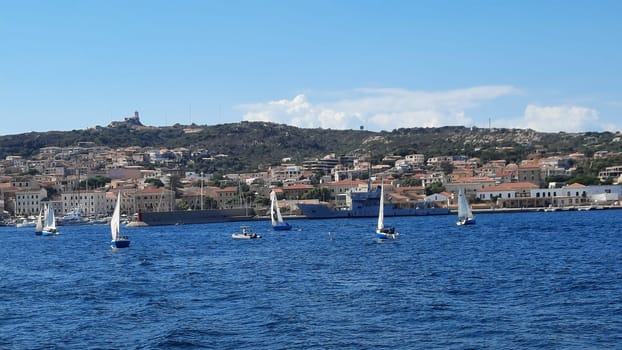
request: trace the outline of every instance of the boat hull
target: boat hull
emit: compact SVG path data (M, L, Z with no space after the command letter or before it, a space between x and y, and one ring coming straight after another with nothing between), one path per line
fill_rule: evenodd
M118 240L112 240L111 243L111 248L125 248L129 247L131 241L128 239L122 239Z
M376 238L381 239L397 239L399 235L399 232L393 231L384 231L376 229Z
M145 212L141 213L141 220L149 226L168 225L198 224L243 221L254 220L255 213L253 209L237 208L232 209L221 209L199 210L186 211L150 212Z
M257 239L262 237L259 235L254 235L238 233L236 234L232 234L232 238L235 240L244 240Z
M291 230L292 226L287 223L283 223L283 224L273 226L273 230L278 231L286 231Z
M399 234L397 233L392 234L384 233L376 233L376 238L383 239L397 239L397 238Z
M474 225L476 222L475 218L469 218L471 219L467 219L459 220L457 223L458 226L470 225Z
M69 226L86 225L90 224L89 220L85 219L66 219L62 218L62 219L58 221L58 225L63 226Z
M256 239L261 238L261 235L257 234L253 231L249 230L247 226L242 226L241 228L241 232L233 233L231 237L235 240L241 240Z

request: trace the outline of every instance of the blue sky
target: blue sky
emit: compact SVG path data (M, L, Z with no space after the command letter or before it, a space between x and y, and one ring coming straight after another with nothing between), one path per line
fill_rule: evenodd
M142 123L155 126L192 123L210 125L247 120L263 120L299 126L345 129L391 130L402 127L426 127L452 125L530 128L540 131L622 131L622 42L619 38L622 31L622 1L360 1L267 1L110 1L18 1L0 0L0 136L32 131L67 130L104 126L140 111Z

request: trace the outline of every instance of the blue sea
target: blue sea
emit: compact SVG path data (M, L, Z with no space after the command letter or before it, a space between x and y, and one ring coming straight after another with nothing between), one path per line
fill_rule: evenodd
M122 231L133 239L129 249L110 249L107 225L62 227L60 237L36 237L31 229L0 228L0 349L523 349L599 349L622 348L622 210L597 210L581 212L478 214L476 226L458 228L455 216L385 218L388 225L395 225L402 235L395 241L378 242L374 238L375 219L294 220L292 232L271 232L268 221L246 223L264 238L239 242L231 239L242 223L126 228Z

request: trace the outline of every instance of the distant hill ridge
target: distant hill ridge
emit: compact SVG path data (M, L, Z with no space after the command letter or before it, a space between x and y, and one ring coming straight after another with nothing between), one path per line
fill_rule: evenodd
M266 122L244 122L213 125L176 125L163 127L146 127L140 122L137 111L134 116L119 122L113 122L107 127L99 126L87 129L66 131L34 132L15 135L0 136L0 156L2 160L9 155L19 155L29 157L39 152L40 148L52 146L66 147L87 141L99 146L107 146L112 148L134 146L168 148L184 147L193 150L209 150L211 154L227 154L232 168L253 170L259 167L279 163L282 158L291 158L293 162L300 162L333 153L337 155L370 155L379 159L388 154L401 155L422 153L427 156L460 155L490 159L503 159L514 161L525 159L531 155L550 155L582 152L589 156L598 151L618 152L622 151L620 135L611 132L557 133L543 133L528 129L503 129L469 128L461 126L450 126L431 128L402 128L391 131L339 130L316 128L310 129Z

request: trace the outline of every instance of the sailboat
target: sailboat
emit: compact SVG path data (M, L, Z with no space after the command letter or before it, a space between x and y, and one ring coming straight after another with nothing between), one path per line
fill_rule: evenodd
M472 225L476 223L475 218L469 205L463 189L460 189L458 196L458 218L457 225L461 226L462 225Z
M43 227L41 234L44 236L56 235L60 234L56 228L56 222L53 208L51 204L47 204L45 214L44 216Z
M43 210L41 210L37 218L35 229L35 235L42 235L43 227Z
M270 208L271 216L271 221L274 231L285 231L291 229L291 225L284 221L281 214L278 204L276 193L272 190L270 194L271 204L271 210Z
M379 208L378 221L376 231L376 237L380 239L397 239L399 232L396 231L394 227L390 226L385 226L384 221L384 186L382 183L381 190Z
M124 248L129 247L130 241L128 237L120 235L120 193L119 191L114 211L110 222L111 236L111 248Z

